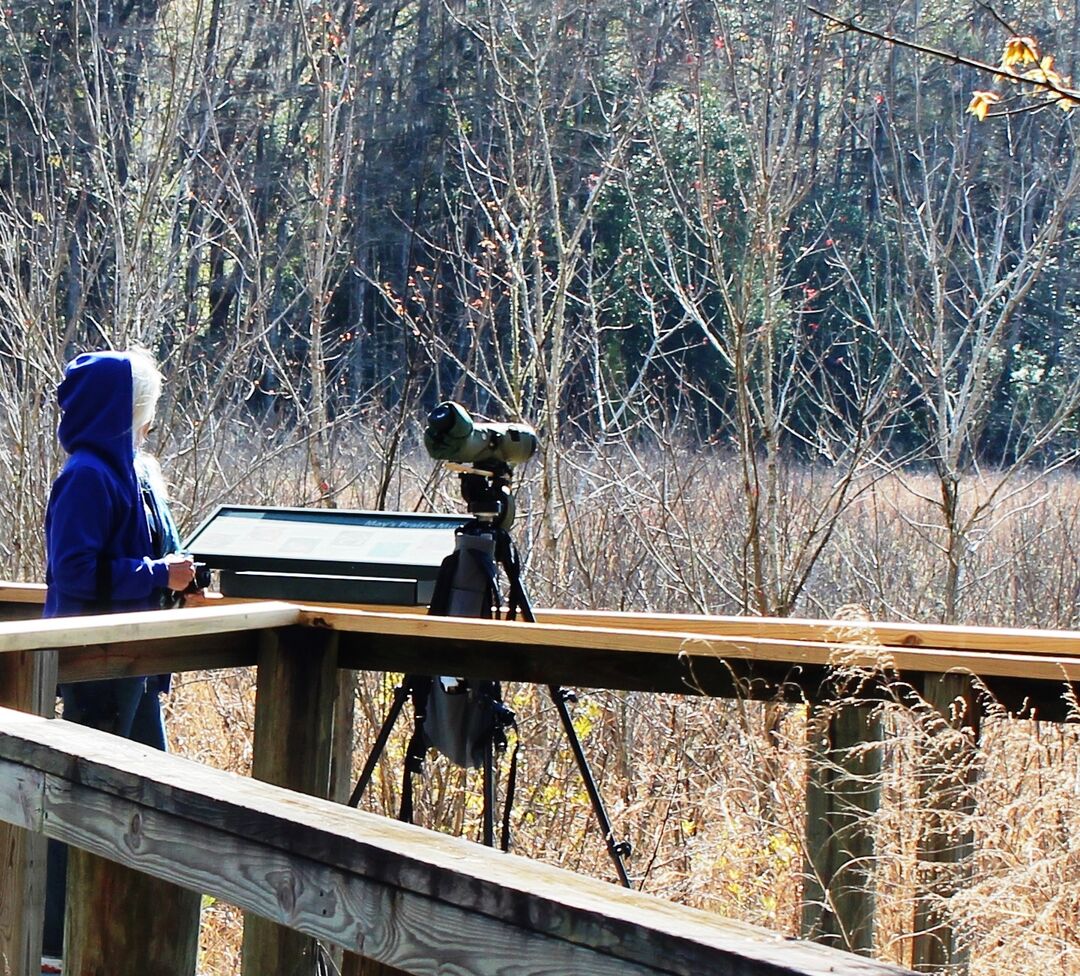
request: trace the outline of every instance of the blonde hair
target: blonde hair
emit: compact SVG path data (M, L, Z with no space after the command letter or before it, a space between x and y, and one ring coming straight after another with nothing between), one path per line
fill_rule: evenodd
M127 351L126 355L131 365L132 379L132 399L133 431L137 431L153 420L162 390L163 378L152 355L146 349L136 348Z

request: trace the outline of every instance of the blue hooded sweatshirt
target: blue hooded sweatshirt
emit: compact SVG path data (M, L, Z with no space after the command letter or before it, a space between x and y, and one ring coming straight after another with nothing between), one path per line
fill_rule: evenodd
M133 386L130 360L122 353L102 352L81 355L68 364L57 394L62 416L58 432L61 445L70 456L52 488L45 518L47 568L45 617L158 608L169 578L165 559L153 558L151 520L155 518L167 537L177 535L166 505L150 491L144 499L136 469L133 433Z

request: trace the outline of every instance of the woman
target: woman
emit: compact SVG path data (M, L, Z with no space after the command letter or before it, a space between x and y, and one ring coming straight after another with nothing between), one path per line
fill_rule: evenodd
M148 435L162 387L162 377L149 353L135 349L126 353L100 352L81 355L67 365L57 396L62 415L58 431L60 443L70 457L52 487L46 513L46 617L141 610L171 606L194 579L193 560L177 553L179 542L155 460L138 452ZM63 719L120 735L164 751L166 745L159 694L168 689L169 675L62 684ZM59 955L63 926L63 847L50 844L45 939L46 955Z

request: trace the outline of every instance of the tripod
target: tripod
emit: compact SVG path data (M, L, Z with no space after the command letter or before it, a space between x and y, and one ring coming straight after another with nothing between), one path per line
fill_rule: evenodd
M506 747L506 730L514 724L513 713L502 703L497 683L407 675L395 690L392 703L348 803L356 808L407 700L413 700L417 726L407 750L399 819L412 822L412 774L420 771L428 747L432 745L462 767L483 768L483 844L494 847L494 816L496 797L493 750ZM519 611L526 622L536 622L521 576L520 558L508 530L514 515L510 465L493 461L486 471L471 467L460 474L462 494L473 517L455 532L455 551L441 565L429 612L453 616L492 617L502 605L497 582L500 567L508 582L507 619L515 619ZM547 686L586 789L595 816L621 885L631 887L623 860L631 854L630 843L615 841L610 821L567 706L576 700L574 693L554 684ZM502 826L502 849L509 848L509 815L516 777L516 747L507 782L507 799Z

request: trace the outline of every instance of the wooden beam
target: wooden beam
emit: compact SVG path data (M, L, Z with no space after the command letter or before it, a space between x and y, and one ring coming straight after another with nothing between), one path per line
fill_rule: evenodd
M1007 709L1056 721L1068 718L1068 685L1080 686L1080 658L923 648L908 649L704 634L537 624L338 610L306 607L301 622L340 632L342 667L424 674L449 673L470 677L580 687L759 699L826 701L835 669L861 668L880 673L880 697L893 697L887 685L897 674L910 684L921 684L923 674L976 673Z
M691 974L711 973L882 976L907 972L897 967L798 941L470 843L203 766L92 730L0 709L0 796L14 792L16 776L25 786L45 777L36 802L0 804L0 815L17 817L21 826L39 825L46 833L186 887L203 890L291 927L412 973L448 971L489 976L502 973Z
M749 637L828 644L851 644L913 649L936 649L1075 657L1080 658L1080 631L944 625L874 621L758 617L748 616L652 613L553 609L535 609L536 623L556 626L698 634L725 637ZM395 607L326 603L307 609L415 616L426 615L426 607ZM266 601L223 598L223 603L261 603Z
M84 647L68 647L59 651L59 680L64 683L98 679L255 666L257 662L260 630L241 631L213 633L194 639L187 637L175 637L104 644L89 644Z
M72 680L251 665L256 655L257 630L295 623L341 633L341 667L423 673L450 671L464 676L585 687L764 699L823 700L834 668L853 666L879 670L884 681L898 672L909 683L919 685L924 675L966 672L978 675L1005 708L1055 721L1068 718L1067 688L1080 689L1080 659L1072 655L1076 634L974 630L974 638L990 644L1028 634L1027 651L1014 652L864 644L834 630L835 643L706 633L706 621L718 620L717 630L738 622L762 633L774 622L782 629L796 624L737 618L648 618L653 623L695 625L699 632L492 621L306 607L262 601L173 611L0 624L0 655L40 647L61 647L60 678ZM960 628L934 628L958 641ZM835 624L822 624L814 633L823 638Z
M554 627L646 632L810 643L831 646L842 644L904 649L945 650L1080 658L1080 632L1010 628L928 625L894 622L681 614L652 614L625 612L541 609L536 611L537 623ZM195 613L216 619L242 619L246 611L257 608L292 608L295 604L276 601L222 598L216 607L183 610L185 614ZM0 583L0 606L33 607L43 605L45 589L41 584ZM365 614L411 618L425 616L425 608L348 607L337 603L304 608L310 614ZM144 621L160 622L160 614L154 612L151 617L140 615ZM99 639L108 643L107 628ZM0 637L0 652L8 649ZM53 646L62 646L60 637Z
M935 625L874 621L640 613L550 609L535 611L537 622L561 626L578 626L754 637L835 644L858 644L911 649L941 649L1080 657L1080 632L1013 628Z
M258 605L233 606L13 621L0 623L0 662L9 656L44 648L60 648L57 680L67 682L252 665L256 662L259 631L296 623L300 611L291 605L265 603Z
M282 603L264 603L257 605L249 605L149 611L7 622L0 625L0 654L51 647L56 648L131 643L170 638L191 640L219 634L286 626L299 622L300 610L294 605Z
M870 818L879 806L883 748L882 720L875 707L845 702L839 705L811 706L807 724L809 747L806 802L806 864L803 897L802 936L852 951L867 953L873 950L875 919L875 840Z
M45 596L45 586L38 584L0 583L0 621L31 619L39 619L42 613Z
M13 604L20 604L38 607L38 617L45 602L47 589L44 584L0 581L0 605Z
M329 795L332 758L334 707L338 697L337 634L308 628L293 627L263 632L258 664L252 775L255 779L323 799ZM251 913L245 916L242 955L243 976L262 976L269 973L316 974L317 947L309 936Z
M0 864L4 865L0 890L0 957L7 972L28 974L40 970L42 946L46 868L46 839L32 827L14 826L8 821L0 825ZM48 717L54 713L57 672L56 652L52 651L37 652L24 651L0 656L0 705ZM29 803L28 815L32 824L40 812L31 794L26 793L27 783L17 779L8 802L20 805Z
M693 662L715 660L737 660L800 666L835 666L888 669L902 672L945 673L960 670L995 676L1027 676L1053 681L1080 681L1080 659L1050 654L983 653L965 650L887 647L836 642L832 643L690 632L641 631L626 627L606 628L409 615L303 608L299 623L346 633L364 634L365 639L388 637L411 640L433 652L442 641L456 647L467 644L505 651L506 656L588 651L619 652L634 669L634 655L661 655ZM442 673L448 666L431 657L428 673ZM373 649L368 658L379 657L379 651Z
M215 607L0 623L0 653L42 648L136 646L158 640L186 640L297 623L347 633L408 639L427 644L440 641L475 643L512 652L591 651L646 655L682 656L688 660L737 660L794 666L888 667L902 672L945 673L961 670L992 677L1024 677L1049 681L1080 681L1080 633L976 628L923 628L877 623L857 624L844 630L839 623L738 618L550 613L567 621L561 624L494 621L299 606L274 602L252 602ZM602 619L611 626L584 626L575 620ZM683 690L692 690L692 677L683 678ZM682 626L682 630L662 630L660 626ZM897 642L874 644L878 637ZM926 644L931 638L940 640L940 646ZM381 641L369 657L378 657ZM782 637L777 634L800 634L800 638Z

